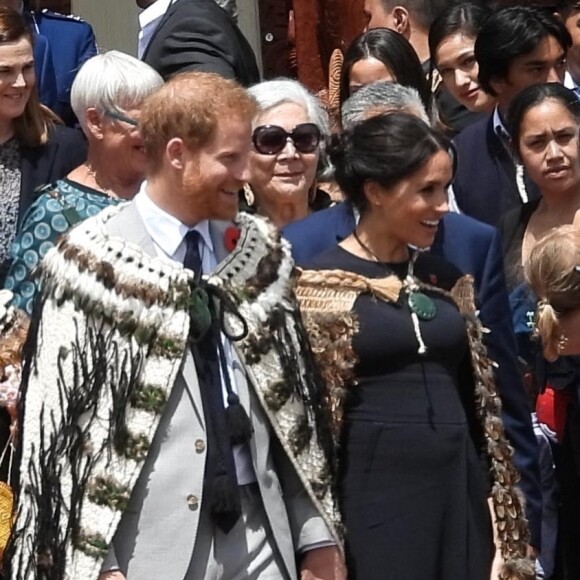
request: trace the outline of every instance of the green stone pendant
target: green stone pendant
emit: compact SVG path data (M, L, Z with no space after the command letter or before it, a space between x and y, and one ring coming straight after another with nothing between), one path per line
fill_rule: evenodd
M209 308L209 298L206 292L202 289L199 287L192 289L189 308L191 325L190 334L195 340L198 340L205 335L211 325L211 314Z
M411 292L408 296L408 303L409 307L420 319L425 321L432 320L435 316L437 311L436 306L432 299L423 293L419 292Z

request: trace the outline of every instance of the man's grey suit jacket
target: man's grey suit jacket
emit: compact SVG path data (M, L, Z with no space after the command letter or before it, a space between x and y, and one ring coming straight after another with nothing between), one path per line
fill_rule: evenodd
M162 417L146 461L115 535L112 548L107 556L103 570L120 569L131 580L163 579L168 580L183 580L188 570L197 536L208 531L199 529L200 511L204 509L203 478L205 463L206 433L199 384L192 356L187 352ZM254 431L250 444L251 458L267 516L290 579L297 579L296 555L303 547L321 542L332 542L332 536L305 492L293 468L275 440L267 418L252 390L252 378L235 352L234 369L238 394L251 419ZM130 203L107 224L111 234L138 245L146 252L156 255L155 247L134 204ZM210 230L217 259L221 261L228 253L224 246L224 231L231 224L224 222L210 222Z

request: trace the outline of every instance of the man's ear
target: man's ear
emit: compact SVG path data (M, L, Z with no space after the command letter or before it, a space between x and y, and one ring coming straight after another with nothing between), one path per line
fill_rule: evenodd
M393 23L393 27L395 31L409 39L411 29L411 25L410 20L409 13L407 8L403 6L396 6L391 10L391 15Z
M103 137L103 116L95 108L91 107L86 110L85 119L86 130L96 139L101 140Z
M179 170L183 170L185 163L184 157L185 151L185 145L182 139L175 137L170 140L166 145L165 154L168 161L170 165L174 168Z

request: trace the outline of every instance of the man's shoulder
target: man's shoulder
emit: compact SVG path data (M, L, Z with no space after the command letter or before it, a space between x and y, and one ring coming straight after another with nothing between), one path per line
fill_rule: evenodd
M69 24L69 25L88 26L90 27L90 24L80 17L76 15L70 14L65 14L53 11L46 9L40 10L34 12L34 17L41 21L52 22L65 22Z
M64 144L82 145L86 147L86 138L80 129L73 128L65 126L56 123L49 131L49 142Z
M315 212L305 218L289 224L283 229L283 235L289 239L295 235L299 235L303 232L310 231L314 228L342 223L349 220L354 220L354 216L350 204L342 202L320 211Z
M66 28L67 33L71 33L75 31L81 35L88 32L93 33L92 26L80 17L72 14L64 14L44 9L33 12L33 17L38 26L40 32L44 34L47 30L62 29Z
M472 143L485 138L489 130L492 119L491 115L479 120L463 129L453 140L456 145L464 146L470 143Z
M475 277L476 286L479 290L489 257L501 255L501 249L496 228L463 214L450 214L444 217L442 232L439 242L434 248L433 252L452 262L464 272Z
M288 240L292 246L292 254L297 263L302 264L308 261L316 255L333 246L339 241L350 234L356 225L352 207L347 203L341 203L329 208L316 212L303 219L286 226L282 232L282 236Z
M444 233L450 235L457 236L465 240L466 242L476 240L480 242L486 242L491 243L497 231L494 227L464 214L450 212L444 216Z
M146 233L146 229L143 220L134 199L130 201L123 202L115 206L109 211L108 207L106 215L102 212L95 217L100 219L95 221L94 227L102 228L106 235L112 237L117 237L131 242L136 235L141 239Z
M217 4L215 0L179 0L172 5L172 15L186 16L190 14L197 16L210 15L221 20L231 20L231 17Z

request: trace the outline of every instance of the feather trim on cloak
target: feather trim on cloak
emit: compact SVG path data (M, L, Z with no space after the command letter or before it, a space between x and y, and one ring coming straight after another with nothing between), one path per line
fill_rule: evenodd
M461 277L450 293L430 285L419 283L419 287L451 298L465 319L473 369L476 413L481 425L493 483L491 497L494 510L502 562L500 576L501 580L527 580L535 578L534 563L527 555L529 532L524 512L524 500L516 485L520 477L512 461L513 450L506 437L501 416L501 402L496 389L492 362L489 358L482 339L486 331L475 314L475 304L472 276ZM296 294L317 361L326 380L325 391L332 413L332 427L335 445L339 441L345 398L349 388L355 388L353 369L357 361L352 348L352 339L358 330L353 309L354 302L360 294L368 293L385 302L396 302L403 287L402 281L394 275L381 279L373 279L341 270L299 270Z
M29 340L22 395L24 408L21 418L21 472L16 529L9 551L8 577L14 580L34 579L53 580L96 578L132 490L136 482L183 359L194 316L190 316L192 290L198 288L190 272L171 261L146 254L140 247L108 234L107 222L124 209L125 205L109 208L70 231L47 255L40 270L41 294ZM242 233L236 247L211 277L199 284L216 303L223 331L239 340L234 344L246 366L250 381L276 434L312 501L340 545L341 537L333 487L333 450L325 408L321 400L321 379L314 366L305 332L292 293L292 263L288 245L281 240L274 227L261 218L240 214L237 224Z

